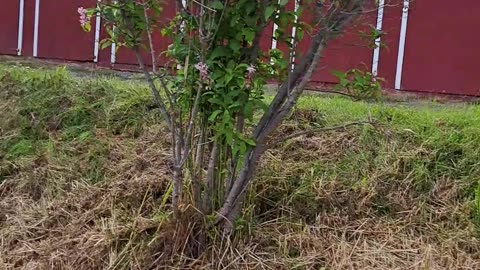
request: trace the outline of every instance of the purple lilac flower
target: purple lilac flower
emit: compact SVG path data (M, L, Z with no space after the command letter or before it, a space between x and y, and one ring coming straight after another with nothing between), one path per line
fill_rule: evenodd
M256 67L252 65L250 65L247 67L248 77L251 78L252 78L256 72Z
M252 65L249 65L246 70L247 70L246 79L246 87L251 87L253 80L253 78L256 72L256 67Z
M79 20L82 27L84 27L89 23L89 19L87 15L87 10L85 8L81 7L79 7L78 10L78 14L80 15L80 19Z
M202 62L198 62L194 67L199 71L200 75L200 79L203 80L207 81L209 78L208 68L207 64L206 64Z

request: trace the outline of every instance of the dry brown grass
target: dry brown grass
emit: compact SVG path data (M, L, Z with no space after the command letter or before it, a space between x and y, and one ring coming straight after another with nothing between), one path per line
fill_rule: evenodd
M317 183L309 192L314 194L316 203L322 204L314 218L306 222L301 221L301 207L294 200L277 202L274 213L256 225L249 241L241 241L235 246L225 241L213 245L200 258L192 259L178 252L187 249L186 240L193 233L194 227L176 228L169 223L167 210L160 206L169 176L166 140L159 140L159 127L153 127L142 136L135 145L119 136L111 144L109 161L105 166L109 181L103 184L93 185L74 181L60 197L45 193L37 197L26 191L26 187L20 187L22 173L4 182L0 187L2 197L0 204L2 241L0 248L1 265L3 269L206 269L323 269L425 269L480 269L480 241L474 237L475 233L464 203L458 193L459 183L448 179L440 179L427 197L415 196L410 178L387 188L381 181L371 181L364 186L354 189L339 182ZM308 164L299 160L307 161L320 154L334 160L341 149L355 147L359 142L347 131L336 135L301 138L293 142L296 146L289 156L285 156L285 148L269 151L263 166L276 171L278 185L290 176L303 172ZM394 212L383 216L374 209L379 195L395 208ZM44 175L55 174L55 166L46 162L33 173ZM256 204L258 209L262 209L264 195L259 191ZM39 189L32 185L29 189Z

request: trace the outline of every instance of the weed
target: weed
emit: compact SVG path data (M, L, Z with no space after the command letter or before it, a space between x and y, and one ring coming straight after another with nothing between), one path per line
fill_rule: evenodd
M381 83L383 79L375 77L372 73L368 72L358 69L353 69L346 72L333 71L333 75L338 79L339 83L336 87L339 91L346 91L346 93L356 98L361 99L376 99L380 96L381 92Z

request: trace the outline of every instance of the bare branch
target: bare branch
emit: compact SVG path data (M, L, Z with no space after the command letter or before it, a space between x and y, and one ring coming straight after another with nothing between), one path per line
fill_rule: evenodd
M192 139L193 129L197 115L199 108L200 100L202 92L202 88L200 85L197 90L197 93L191 111L190 109L190 114L188 124L187 131L184 138L185 145L183 150L182 159L180 165L182 165L186 161L191 149L191 145Z
M343 96L348 97L354 100L358 100L359 98L354 95L349 94L344 92L333 90L316 89L314 88L307 88L304 90L315 92L319 92L329 94L334 94Z
M154 82L154 81L146 67L144 63L141 55L138 46L137 46L133 48L133 49L140 67L146 78L153 94L156 102L162 115L162 116L166 122L171 132L174 132L174 127L171 115L168 112L167 106L165 104Z
M149 44L149 48L151 57L152 65L152 70L155 74L157 67L155 52L155 48L153 42L152 35L152 31L150 25L148 14L147 6L145 0L143 0L142 4L140 5L143 5L144 14L144 18L147 36Z

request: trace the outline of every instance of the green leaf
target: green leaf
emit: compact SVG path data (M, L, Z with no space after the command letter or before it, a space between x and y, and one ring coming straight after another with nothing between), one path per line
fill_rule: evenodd
M214 1L211 4L211 8L218 10L222 10L224 7L224 5L218 0Z
M218 99L220 98L214 97L213 98L209 98L208 101L213 104L223 105L223 100Z
M90 23L86 23L83 27L83 30L86 32L90 32L91 30L91 24Z
M257 143L253 140L249 138L244 138L245 143L246 143L251 146L255 146L256 144Z
M226 73L225 76L225 85L229 84L232 80L234 77L235 76L231 73Z
M233 141L233 135L231 131L227 131L225 134L227 144L230 145L232 145Z
M240 50L241 46L240 42L237 40L230 40L229 45L229 46L234 52L238 52Z
M256 8L256 4L255 1L250 1L245 4L245 9L246 13L250 13L254 12Z
M304 36L304 32L302 28L297 28L296 36L296 40L299 41L301 41L302 40Z
M237 149L238 147L238 152L240 152L240 154L245 154L247 150L247 147L245 143L243 142L238 142Z
M341 79L345 79L346 78L346 74L343 72L337 70L333 70L331 71L332 75L341 80Z
M212 60L214 60L220 57L227 57L231 55L231 51L226 47L222 46L220 47L216 47L210 55L209 59Z
M100 49L102 50L108 47L112 44L112 41L110 39L106 39L101 41Z
M252 139L248 138L242 134L239 134L239 139L244 142L250 146L255 146L256 144L256 142Z
M229 72L233 71L236 65L236 62L234 60L230 60L227 64L227 70L231 71Z
M242 31L242 35L244 36L246 41L250 44L252 44L253 40L255 36L255 31L252 29L248 28L244 28Z
M276 9L272 6L268 6L265 10L265 21L268 21L273 14L274 14L275 10Z
M230 123L231 119L230 115L228 111L224 111L223 116L223 120L222 118L223 123Z
M280 0L279 5L281 6L285 6L288 2L290 0Z
M249 117L253 116L253 103L251 102L247 102L244 107L244 114L247 118L251 118Z
M213 122L222 111L218 110L215 111L209 116L208 120L211 122Z

